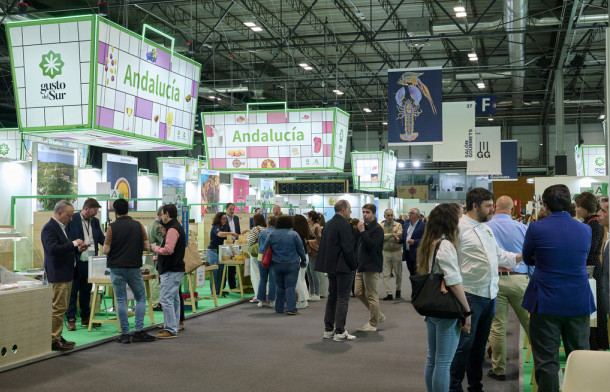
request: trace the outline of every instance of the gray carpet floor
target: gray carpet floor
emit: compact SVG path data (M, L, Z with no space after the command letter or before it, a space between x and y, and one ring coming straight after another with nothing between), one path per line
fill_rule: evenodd
M223 310L186 320L185 329L177 339L125 345L110 342L0 373L0 391L15 391L165 391L226 390L265 391L425 391L424 369L427 346L425 323L407 300L381 301L381 309L387 318L376 333L356 333L356 328L368 321L368 311L355 297L350 302L347 329L359 338L354 342L335 342L322 339L325 301L313 302L297 316L279 315L269 308L257 308L255 304L246 302ZM519 391L519 327L512 310L509 317L507 381L499 382L483 376L484 391ZM408 279L403 285L403 293L410 293ZM491 365L486 357L484 375Z

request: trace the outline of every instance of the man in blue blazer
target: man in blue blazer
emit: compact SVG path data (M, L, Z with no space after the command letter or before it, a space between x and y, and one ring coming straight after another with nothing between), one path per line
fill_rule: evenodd
M416 271L417 249L424 232L425 226L425 222L420 219L421 215L420 210L416 208L413 208L409 211L408 220L404 222L402 237L397 241L403 245L403 248L407 267L411 276L416 275ZM388 295L384 300L392 299L392 295ZM397 299L400 295L397 291Z
M543 204L550 214L542 220L530 223L523 243L523 261L536 267L524 295L522 306L530 312L529 334L535 365L535 376L540 392L560 390L558 380L560 335L563 340L566 357L574 350L589 350L590 314L596 310L593 296L588 280L586 261L590 247L592 236L591 227L572 219L566 210L571 202L569 189L564 185L554 185L547 188L542 195Z
M67 351L73 349L74 343L66 341L62 336L64 318L68 305L68 300L73 279L76 260L76 252L86 250L88 246L80 239L70 240L65 230L66 225L71 221L74 209L71 203L61 200L55 206L53 216L43 228L41 234L41 238L44 254L44 266L48 280L53 290L52 315L52 349L56 351Z
M81 326L88 327L90 314L90 294L92 286L88 281L88 256L99 256L99 245L104 245L105 237L101 229L99 220L95 217L101 207L99 203L93 198L88 198L84 203L81 211L73 214L72 220L66 227L66 231L71 240L82 239L89 247L82 253L76 252L77 261L71 291L68 310L66 314L68 321L68 330L72 331L76 330L76 326L77 298L79 298ZM94 326L98 327L102 325L95 322Z

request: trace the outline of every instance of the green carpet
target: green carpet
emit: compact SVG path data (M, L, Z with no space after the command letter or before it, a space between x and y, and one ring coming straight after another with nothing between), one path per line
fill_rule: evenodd
M81 327L81 320L77 314L76 331L68 331L66 321L63 331L63 336L66 340L76 342L76 345L80 346L110 339L120 334L117 324L113 323L101 323L101 327L93 328L90 333L86 327ZM189 318L194 314L200 314L214 309L214 302L212 298L209 300L201 300L197 302L197 307L195 312L191 311L190 303L185 302L185 318ZM111 297L104 297L101 304L102 313L96 313L96 319L113 318L117 315L113 312L106 313L105 308L113 306L113 301ZM240 293L225 293L223 298L218 297L218 307L242 301ZM209 280L206 280L206 285L196 289L199 296L211 296L210 291ZM163 311L154 311L154 325L163 323ZM130 312L129 322L130 326L130 332L134 331L135 316ZM147 314L144 318L144 328L151 326L150 318ZM253 293L244 293L245 298L251 298ZM187 291L185 286L182 286L183 292ZM135 306L135 301L132 302L129 306Z

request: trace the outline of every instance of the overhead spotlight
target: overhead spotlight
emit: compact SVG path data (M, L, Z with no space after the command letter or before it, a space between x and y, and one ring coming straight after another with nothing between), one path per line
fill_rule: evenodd
M251 30L255 32L259 32L264 30L262 28L257 26L258 27L252 27Z
M476 53L472 52L474 53L468 53L468 56L469 60L475 62L473 61L478 61L478 57Z
M388 124L388 122L384 122L381 124L387 126Z
M305 66L307 67L303 67L304 69L308 71L313 70L313 67L309 66Z
M367 108L363 108L363 111L367 113L371 113L372 111L371 109Z
M488 121L493 122L494 120L491 116L490 118L489 116Z
M18 6L18 13L20 16L24 16L27 14L28 10L28 4L24 1L19 1Z
M412 164L413 166L413 167L417 168L420 167L421 164L419 160L414 160Z
M187 53L192 55L193 54L195 53L195 43L193 42L188 42L187 45Z
M455 16L459 18L463 18L467 17L467 13L465 12L457 12Z
M398 167L400 168L404 168L406 166L404 162L400 161L399 163L398 161Z
M606 114L602 113L598 116L598 120L605 120L605 115Z
M334 91L333 89L333 93L335 93L337 95L341 95L345 94L341 91L337 89L335 89Z
M463 5L461 1L458 2L458 3L453 9L455 13L455 16L459 18L462 18L467 16L466 9Z
M256 27L256 24L252 22L244 22L243 24L248 27L253 28L251 27Z
M481 81L477 83L477 87L480 89L485 89L486 86L485 85L483 81Z
M304 68L310 66L306 63L300 63L299 66Z

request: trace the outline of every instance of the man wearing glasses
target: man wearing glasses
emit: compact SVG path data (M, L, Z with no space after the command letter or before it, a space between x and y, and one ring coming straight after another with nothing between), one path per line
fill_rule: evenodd
M409 212L408 219L404 225L402 235L398 243L404 244L405 256L406 264L411 276L416 275L417 248L424 232L425 222L420 220L421 215L420 210L416 208L412 208ZM392 296L388 295L384 300L390 300Z
M72 331L76 330L77 297L79 299L81 327L88 327L90 314L90 295L92 284L88 283L88 256L99 256L99 249L98 244L104 245L105 237L101 229L99 220L95 217L99 211L100 205L94 198L88 198L84 203L81 211L73 214L71 222L65 227L70 240L83 239L84 243L88 245L88 249L82 252L75 250L77 259L70 297L68 310L66 314L68 321L68 330ZM95 322L94 327L98 327L102 325Z

